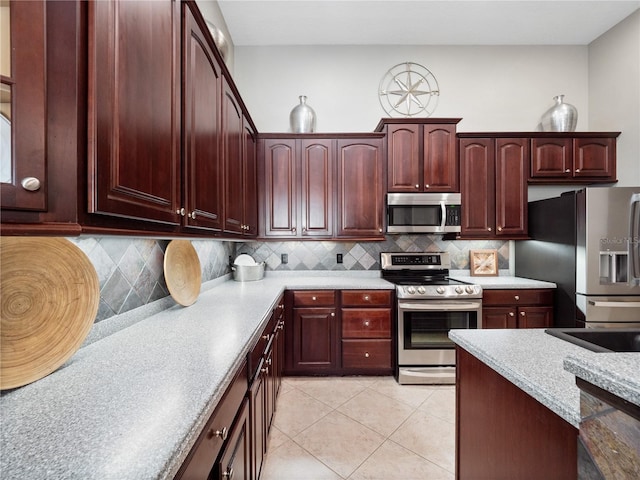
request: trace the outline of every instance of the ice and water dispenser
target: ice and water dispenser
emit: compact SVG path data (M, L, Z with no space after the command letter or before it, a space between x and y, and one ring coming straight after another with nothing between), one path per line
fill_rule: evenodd
M628 282L628 252L619 252L607 251L605 252L600 252L600 284L604 285Z

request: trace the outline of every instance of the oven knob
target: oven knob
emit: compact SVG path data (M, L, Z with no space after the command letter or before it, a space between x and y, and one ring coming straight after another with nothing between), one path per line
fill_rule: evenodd
M418 293L420 294L424 294L426 290L425 289L423 286L419 286L417 289Z
M462 294L464 290L463 289L462 287L458 286L459 287L455 287L455 292L458 294Z
M445 292L445 288L441 286L440 286L436 288L436 292L439 294L444 294Z
M473 286L467 286L465 289L466 292L470 294L473 294L474 293L474 289Z
M414 294L415 292L415 288L412 286L410 286L406 288L406 292L410 294Z

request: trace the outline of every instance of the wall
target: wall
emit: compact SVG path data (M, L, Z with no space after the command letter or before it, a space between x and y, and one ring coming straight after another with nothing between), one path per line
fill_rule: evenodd
M636 12L602 35L591 43L588 50L589 72L589 97L590 113L588 126L590 130L611 130L623 132L618 139L617 148L619 186L640 186L640 9Z
M69 239L85 253L96 269L100 285L100 301L98 313L95 322L99 322L113 316L153 302L169 295L164 276L164 253L170 240L161 240L126 237L81 237ZM229 256L235 257L235 243L209 240L194 240L192 243L200 260L203 282L217 278L230 273Z
M441 93L433 117L463 117L458 129L462 131L530 131L535 129L542 113L553 105L552 96L566 94L565 100L577 107L579 112L578 129L586 129L588 116L588 54L586 46L517 47L511 46L306 46L275 47L236 47L234 79L259 130L263 132L283 132L288 130L288 113L298 102L298 95L305 94L317 114L317 130L323 132L372 131L381 117L387 116L378 100L379 83L384 74L396 64L409 61L425 65L437 79Z

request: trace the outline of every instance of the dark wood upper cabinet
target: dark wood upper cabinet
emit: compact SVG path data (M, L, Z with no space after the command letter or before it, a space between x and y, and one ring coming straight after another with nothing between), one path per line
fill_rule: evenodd
M2 128L9 132L10 148L2 151L0 168L1 196L1 209L35 211L45 211L47 207L48 180L46 166L46 70L47 60L46 23L47 7L44 1L8 2L10 29L8 44L3 44L0 54L8 56L3 66L7 65L8 71L0 71L0 100L2 104L1 116Z
M604 183L616 182L616 138L621 132L599 132L587 133L572 133L540 134L531 138L531 165L529 183L541 184Z
M244 231L243 214L244 216L243 199L244 173L242 156L244 139L243 130L243 114L226 78L223 78L223 95L222 104L223 126L222 143L223 149L222 153L225 173L225 213L224 232L242 234Z
M185 224L190 227L205 228L216 231L221 231L223 227L223 211L224 173L221 152L221 132L219 115L221 98L221 72L220 67L190 8L184 6L183 55L184 59L183 76L184 80L183 123L183 148Z
M243 115L243 164L244 170L243 175L244 179L243 190L243 235L250 237L256 237L258 233L258 195L257 172L257 135L247 118Z
M260 140L259 147L259 170L262 210L260 235L267 237L295 237L297 232L298 190L298 165L296 151L296 143L295 139L279 138L275 139L267 138Z
M301 222L302 229L301 233L303 237L331 237L333 232L334 152L333 142L329 139L303 139L300 144L301 164L301 195L300 210L302 215Z
M336 237L349 237L377 239L384 239L383 228L384 202L384 158L381 138L346 138L337 140L337 188Z
M461 186L462 194L462 237L473 238L526 238L528 229L527 218L527 173L529 166L529 140L525 138L473 138L461 137L459 146L460 152Z
M88 116L89 212L167 223L176 225L180 223L180 52L180 2L171 0L149 2L88 2L88 69L89 109Z
M456 125L461 119L382 119L375 130L386 133L387 157L387 192L459 192L459 174L457 152Z

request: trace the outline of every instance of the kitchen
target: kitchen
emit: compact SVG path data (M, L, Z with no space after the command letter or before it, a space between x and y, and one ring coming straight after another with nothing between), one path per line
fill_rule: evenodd
M354 56L369 58L365 53L374 47L318 47L305 55L302 47L237 47L233 76L260 132L286 131L289 112L299 94L307 94L318 115L318 131L372 131L381 114L376 93L379 78L392 65L410 58L425 64L439 77L443 91L437 111L437 116L464 116L458 131L531 131L550 99L561 87L580 111L578 130L605 131L615 130L624 132L618 139L618 186L639 185L638 136L625 133L638 131L637 109L627 109L627 103L637 97L636 80L626 58L635 59L638 55L620 56L626 60L617 65L611 51L619 52L631 47L623 41L631 20L631 35L637 34L637 11L635 16L590 46L548 47L427 47L426 54L418 47L375 47L376 65L360 65L355 72L350 60ZM134 288L123 289L125 273L121 273L107 251L120 260L127 258L139 260L120 239L83 236L77 242L103 259L101 280L113 279L100 306L99 319L107 319L126 310L123 305L141 305L142 297L156 299L162 296L162 281L158 282L157 255L164 245L132 238L131 243L144 252L145 262L151 254L155 259L148 264L150 271L156 274L153 294L128 295ZM227 257L235 254L236 243L196 240L196 245L211 263L203 280L209 280L226 273ZM368 269L373 266L363 250L372 258L368 244L334 242L333 250L320 259L334 258L336 253L344 253L345 266ZM340 89L326 89L327 72L334 69L343 82L345 77L359 79L346 92L346 98L333 98ZM287 242L284 246L289 252L277 251L275 261L283 253L289 253L290 264L274 266L286 270L285 265L296 265L302 269L303 262L295 263L295 259L307 258L299 250L308 248L306 242ZM500 251L501 268L509 270L512 266L509 243L487 245ZM427 249L430 239L415 239L399 236L394 241L405 247ZM320 105L353 105L349 115L344 115L341 108L325 111ZM530 200L547 191L549 187L530 187ZM284 68L282 57L289 54L292 72L272 69ZM547 88L540 88L539 71L547 72ZM365 95L361 86L366 81L372 82L371 95ZM461 255L460 268L467 267L467 254ZM462 242L453 241L444 244L447 249ZM509 71L507 79L495 72ZM301 72L310 72L309 78L300 78ZM513 102L525 102L518 108L513 108ZM474 74L472 79L467 69L472 66ZM317 62L323 58L327 59L325 65ZM439 57L441 66L432 62ZM367 67L373 71L363 76ZM283 78L292 79L290 86ZM314 82L322 82L313 90ZM558 193L562 187L553 187Z

